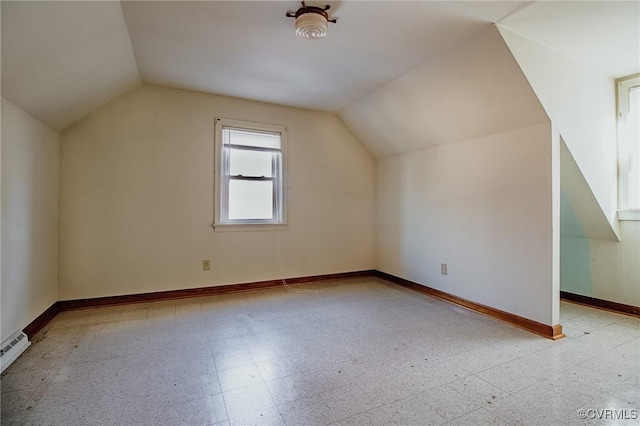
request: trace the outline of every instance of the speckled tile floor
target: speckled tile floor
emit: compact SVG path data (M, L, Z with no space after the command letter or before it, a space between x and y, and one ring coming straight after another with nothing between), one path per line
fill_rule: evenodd
M639 424L640 394L640 320L563 302L561 318L567 337L556 343L426 296L372 278L318 283L301 287L305 292L278 289L240 294L65 312L56 317L34 340L34 345L1 376L1 420L3 425L338 425L398 424L507 425Z

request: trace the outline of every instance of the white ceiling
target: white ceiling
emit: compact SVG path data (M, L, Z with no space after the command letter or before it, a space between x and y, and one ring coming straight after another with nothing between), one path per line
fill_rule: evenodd
M54 128L59 129L71 123L126 91L136 86L141 82L119 2L19 2L1 1L2 96L11 101Z
M396 79L378 88L340 111L340 117L374 155L380 157L404 153L444 144L469 140L545 122L549 119L516 61L495 27L489 27L469 40L423 63Z
M576 2L544 1L535 3L501 21L500 25L582 63L615 79L640 72L640 1L632 1Z
M141 76L148 83L208 92L314 109L336 111L420 63L426 58L472 36L490 23L521 7L517 2L330 2L332 15L339 18L337 24L330 24L328 36L319 42L296 38L293 30L294 20L285 16L287 10L295 11L299 5L297 1L267 2L123 2L123 9Z
M143 83L154 84L329 111L342 111L410 70L425 64L486 30L492 22L500 21L512 30L605 69L610 73L631 69L637 61L637 52L629 52L638 36L638 3L584 2L508 2L459 1L328 1L339 23L330 25L328 38L314 42L296 39L293 29L294 19L283 16L287 10L294 11L300 4L295 1L220 1L190 2L140 1L17 2L3 0L1 4L2 96L16 104L56 129L64 128L111 99ZM611 46L611 40L630 40Z
M118 95L142 83L155 84L321 110L336 111L419 64L427 58L473 36L487 26L527 4L523 2L395 2L330 1L332 14L340 19L337 24L331 24L327 38L314 42L298 39L294 34L294 19L285 17L286 10L294 11L300 6L297 1L121 2L2 2L2 95L54 128L63 128Z

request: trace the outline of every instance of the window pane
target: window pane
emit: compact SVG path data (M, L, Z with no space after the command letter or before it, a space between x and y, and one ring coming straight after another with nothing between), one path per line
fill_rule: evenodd
M255 181L237 180L231 179L229 183L229 194L228 217L231 220L246 219L273 219L273 187L271 181Z
M627 119L627 129L628 147L630 164L628 170L629 185L628 183L629 192L627 206L632 209L640 209L640 87L634 87L629 92L629 115Z
M630 108L632 111L634 107L640 107L640 86L636 86L629 89L629 102Z
M640 85L640 78L626 81L618 86L619 108L618 144L619 166L619 209L624 210L640 209Z
M250 146L256 147L280 149L280 134L276 133L270 133L254 132L242 130L225 128L223 131L223 143L228 144Z
M234 176L241 175L245 176L258 177L262 176L269 177L273 177L272 168L272 159L274 154L270 152L245 150L239 149L229 149L229 156L230 160L229 169L229 175Z

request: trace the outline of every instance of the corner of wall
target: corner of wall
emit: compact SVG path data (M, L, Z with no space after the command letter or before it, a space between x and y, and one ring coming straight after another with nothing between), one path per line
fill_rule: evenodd
M596 201L595 205L610 228L608 232L616 238L620 234L615 214L617 207L617 162L615 112L615 86L612 79L556 51L497 23L497 28L547 113L562 136L568 150L574 159ZM583 87L589 87L590 91L585 91Z
M58 212L60 132L49 127L6 99L2 98L1 186L1 207L2 223L0 252L2 265L1 287L2 315L2 339L23 328L57 301L58 293Z

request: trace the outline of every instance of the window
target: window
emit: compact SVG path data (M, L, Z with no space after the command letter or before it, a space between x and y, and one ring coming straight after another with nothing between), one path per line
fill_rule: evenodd
M640 219L640 75L635 77L622 79L617 81L618 97L618 140L619 162L619 219Z
M215 196L216 203L214 229L240 229L244 227L255 229L256 224L266 229L271 225L282 225L286 223L285 206L285 170L286 128L282 126L254 123L220 118L216 118L215 129Z

